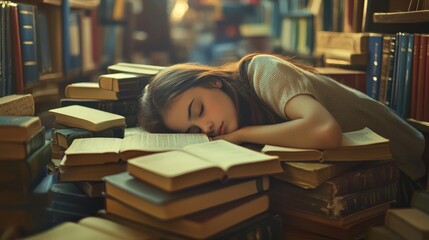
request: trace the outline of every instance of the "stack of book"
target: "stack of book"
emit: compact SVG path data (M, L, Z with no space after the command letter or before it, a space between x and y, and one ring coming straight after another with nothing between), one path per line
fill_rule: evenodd
M163 236L174 236L181 239L189 238L204 239L221 235L220 239L225 239L225 234L261 234L263 239L278 239L281 232L281 220L277 214L268 212L269 202L267 191L269 187L268 175L280 173L282 170L277 157L268 155L233 144L223 140L218 140L188 145L180 149L146 155L128 159L126 172L105 177L106 210L99 212L105 217L127 225L149 230L155 234ZM193 134L182 134L188 136Z
M338 149L321 151L308 149L293 149L265 146L263 151L269 154L278 155L283 162L284 173L274 176L271 182L270 194L271 208L281 213L284 219L284 224L286 231L305 230L309 233L339 239L354 239L364 236L368 227L382 224L386 211L390 208L390 204L396 200L398 189L399 170L391 160L388 140L378 135L369 129L367 128L354 132L344 133L342 146Z
M364 67L368 64L369 60L369 40L372 33L352 32L342 32L324 31L320 31L317 35L315 51L318 54L323 54L327 65L344 66L359 66Z
M79 105L88 107L124 116L128 127L135 127L137 124L137 117L139 106L139 99L144 88L150 79L163 68L158 66L150 65L123 63L118 63L108 67L109 73L100 75L97 82L80 82L67 85L65 91L66 98L60 100L60 107L75 105Z
M384 239L414 239L418 240L429 239L429 225L427 224L429 221L429 192L425 190L415 191L411 199L411 204L410 208L394 209L390 209L385 216L385 225L374 227L369 228L367 239L369 240Z
M52 184L52 180L51 176L47 176L47 165L51 159L51 151L49 141L45 141L45 131L39 117L29 116L34 113L34 104L31 95L16 95L0 98L0 108L2 112L0 119L0 213L0 233L8 227L14 227L24 231L34 231L49 226L49 222L46 209L49 203L49 188Z
M59 177L60 181L100 181L103 176L122 171L125 169L125 165L118 162L110 165L105 162L96 160L81 164L75 164L72 158L73 148L84 147L87 151L96 147L91 145L85 145L88 140L97 136L119 140L124 136L125 122L125 118L122 116L99 110L78 105L72 105L74 106L62 107L48 111L55 116L55 121L51 139L53 147L53 151L58 149L58 152L54 152L54 157L61 159L59 170ZM105 145L105 149L112 146Z

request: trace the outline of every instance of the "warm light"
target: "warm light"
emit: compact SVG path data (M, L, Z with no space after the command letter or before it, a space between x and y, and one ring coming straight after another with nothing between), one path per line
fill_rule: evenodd
M170 16L172 21L177 22L181 21L183 17L187 11L189 7L188 2L188 0L177 0L175 3Z

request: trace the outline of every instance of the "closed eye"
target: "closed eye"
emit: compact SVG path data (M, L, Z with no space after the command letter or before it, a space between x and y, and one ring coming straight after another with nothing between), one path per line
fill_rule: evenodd
M204 106L202 103L200 110L199 117L201 117L204 113Z

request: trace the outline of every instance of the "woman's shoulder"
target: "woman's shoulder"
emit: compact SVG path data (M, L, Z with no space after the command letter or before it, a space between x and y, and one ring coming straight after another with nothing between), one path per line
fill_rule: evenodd
M258 54L251 59L248 66L248 71L250 72L262 70L279 69L279 66L283 67L281 68L288 67L293 67L289 62L283 59L278 56L267 54Z

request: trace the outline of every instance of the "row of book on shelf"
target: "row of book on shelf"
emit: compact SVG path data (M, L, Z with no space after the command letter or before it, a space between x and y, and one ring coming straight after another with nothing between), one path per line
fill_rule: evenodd
M429 102L428 85L427 81L429 75L428 58L429 55L427 50L429 45L428 34L412 33L401 32L394 34L331 32L322 32L317 33L317 41L316 52L324 55L326 63L336 65L366 66L366 71L367 75L365 93L369 96L394 110L400 117L406 119L411 118L420 121L429 121L429 117L428 106Z
M127 1L101 1L106 3L99 6L100 1L89 1L82 4L78 1L72 0L52 2L46 4L13 2L9 1L2 1L1 14L1 55L0 96L4 96L16 93L23 93L25 89L42 79L60 79L71 73L87 72L94 69L98 66L111 64L123 56L121 44L125 29L125 24L112 24L124 21L128 7L124 6ZM110 3L110 11L104 11L108 2ZM117 7L114 15L112 9ZM122 3L122 7L116 5Z
M45 133L38 117L30 116L2 116L0 148L6 153L0 161L3 166L2 185L11 186L20 195L4 197L8 192L2 190L2 215L7 216L1 223L1 228L11 225L19 226L25 233L36 239L63 233L69 229L79 229L86 221L103 222L122 229L124 236L141 231L151 237L180 239L195 238L232 239L243 234L264 234L262 239L277 239L281 236L320 236L346 239L363 236L371 226L383 225L391 204L397 197L399 172L391 158L388 141L367 128L354 132L344 133L342 147L335 150L324 151L309 149L294 149L267 145L257 151L221 140L213 141L203 134L158 134L146 132L138 128L127 126L126 117L116 113L113 108L101 110L97 106L85 106L77 103L49 110L55 119L49 142L44 140ZM0 102L0 115L10 115L11 109L19 109L24 99L33 104L31 95L14 95ZM154 74L162 68L144 65L117 64L110 67L108 75L120 67L122 73L148 75L148 69ZM105 91L103 81L111 80L108 86L127 86L127 77L114 80L100 76L97 91ZM42 193L40 189L44 189L45 202L41 203L31 200ZM134 76L129 78L144 86L147 78ZM107 230L94 227L102 237ZM29 215L23 223L20 217L22 213ZM11 150L12 145L21 146L21 150ZM34 115L34 110L19 115ZM100 101L118 102L120 98ZM45 153L45 157L36 157L39 152ZM426 233L421 229L416 232Z

